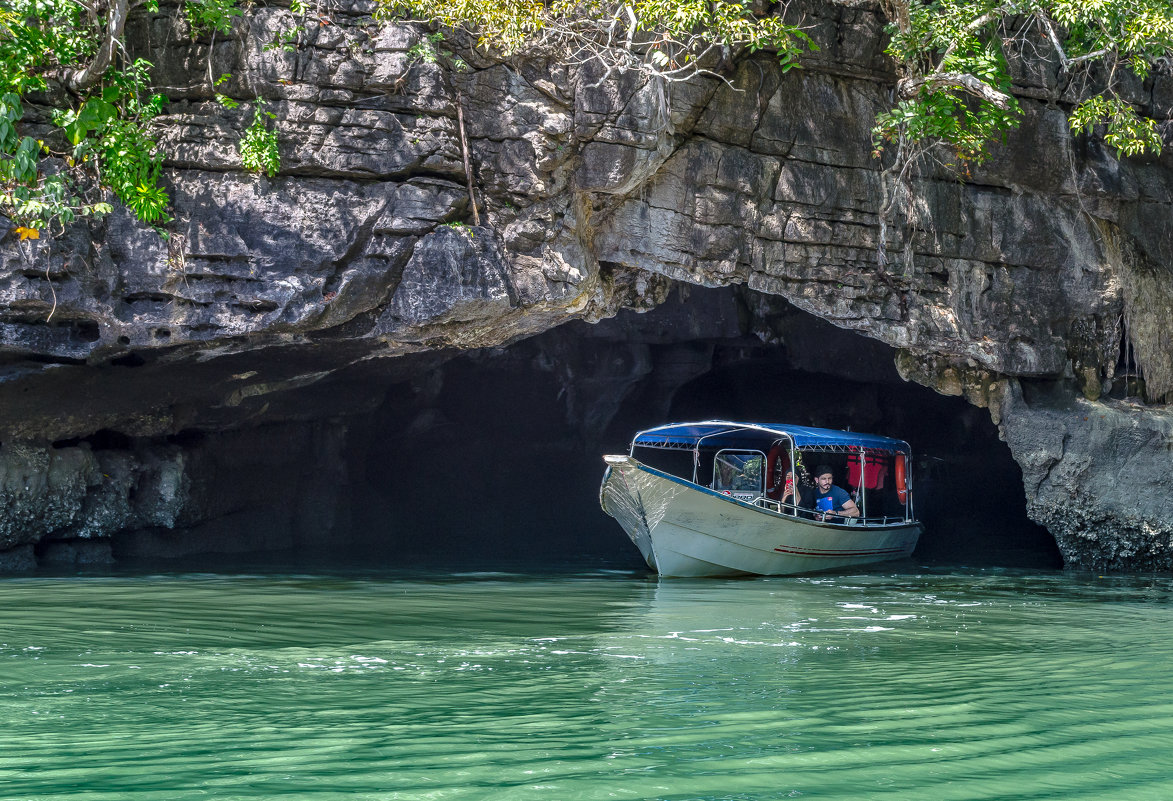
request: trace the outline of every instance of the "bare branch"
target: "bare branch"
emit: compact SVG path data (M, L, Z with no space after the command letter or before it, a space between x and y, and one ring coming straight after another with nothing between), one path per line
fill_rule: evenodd
M1071 58L1068 63L1072 65L1100 58L1112 52L1116 48L1112 47L1106 47L1097 51L1081 56Z
M1068 57L1049 18L1041 12L1037 12L1036 16L1040 21L1046 31L1047 35L1059 58L1064 72L1070 69L1071 62Z
M114 0L109 15L106 37L92 62L82 72L72 71L65 76L65 82L70 90L80 93L98 81L113 61L114 55L119 49L129 9L129 0Z
M949 88L959 88L1004 110L1010 110L1012 97L995 89L972 74L965 73L943 72L924 76L900 79L897 84L897 95L904 100L914 98L924 87L933 91Z

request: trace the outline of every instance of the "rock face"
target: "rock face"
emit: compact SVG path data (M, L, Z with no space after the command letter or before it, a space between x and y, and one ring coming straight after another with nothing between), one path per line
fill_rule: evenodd
M900 375L989 409L1023 471L1029 514L1052 531L1069 565L1130 569L1173 569L1173 515L1162 502L1172 466L1167 410L1123 398L1141 393L1152 402L1173 395L1173 347L1170 343L1173 159L1118 161L1095 140L1070 138L1055 76L1023 76L1024 125L967 179L930 171L917 179L923 214L917 230L894 232L887 263L879 258L881 177L868 134L894 80L880 54L884 21L876 5L811 1L800 11L822 49L785 74L763 54L731 66L727 77L667 87L602 76L590 66L490 63L469 52L470 72L457 74L414 57L419 30L376 23L364 2L339 3L321 20L270 7L250 10L228 37L191 41L172 13L136 16L128 37L172 102L162 122L175 221L166 240L119 212L50 244L0 239L0 439L0 544L21 564L34 543L76 543L116 533L200 529L198 536L152 539L139 553L268 547L264 530L293 527L310 540L337 525L337 491L293 469L278 498L225 497L209 480L246 452L249 430L289 431L289 453L325 463L345 483L342 418L379 408L387 390L369 387L367 370L425 393L429 374L458 350L504 346L572 320L592 321L661 304L674 284L738 285L894 347ZM282 169L272 180L244 173L234 144L256 110L260 97L280 120ZM1173 76L1159 73L1135 91L1145 112L1168 124ZM751 301L735 326L767 343L788 344ZM456 120L462 103L481 225L474 227ZM601 432L610 413L597 397L591 414L569 424ZM268 46L292 29L300 32L293 50ZM231 110L212 99L216 91L245 101ZM208 75L230 77L213 91Z
M1003 431L1017 462L1022 466L1029 515L1049 529L1069 564L1098 569L1168 571L1170 564L1169 529L1162 522L1168 514L1167 486L1173 470L1173 414L1113 400L1091 402L1079 397L1058 403L1033 397L1016 387L1002 401Z

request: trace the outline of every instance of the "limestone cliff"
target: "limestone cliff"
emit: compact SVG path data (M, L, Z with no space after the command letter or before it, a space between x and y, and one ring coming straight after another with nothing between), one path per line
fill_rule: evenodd
M167 240L120 212L49 243L0 239L0 344L6 365L0 389L0 548L27 562L34 542L83 540L232 519L245 526L250 502L213 490L214 457L193 458L192 437L272 425L299 432L289 453L324 461L344 476L338 417L373 410L387 399L356 376L365 368L426 391L427 377L457 350L507 345L572 320L599 321L621 310L657 307L674 284L738 285L894 347L901 376L988 409L1022 469L1029 514L1053 533L1068 564L1131 569L1173 569L1173 513L1163 501L1173 466L1170 414L1158 401L1173 395L1173 356L1167 320L1173 311L1173 158L1118 160L1094 139L1071 137L1052 75L1023 76L1024 125L985 165L964 178L942 171L919 178L922 218L904 258L878 259L880 171L868 134L894 80L880 53L884 20L875 4L813 1L798 9L822 49L785 74L763 54L729 66L728 82L707 78L668 88L556 64L488 61L469 51L470 72L459 75L412 57L416 28L376 24L362 0L335 3L296 50L268 46L296 22L287 8L254 8L226 36L190 41L173 10L135 18L129 39L171 101L162 123L174 217ZM282 137L282 172L272 180L244 173L234 145L260 98L277 113ZM337 511L321 481L293 470L277 503L306 537L329 530ZM1173 76L1161 73L1135 89L1137 102L1169 130ZM457 126L457 95L463 107L481 225L474 228ZM760 309L745 303L738 330L771 341ZM215 90L245 101L231 110L213 99ZM213 91L208 75L231 77Z

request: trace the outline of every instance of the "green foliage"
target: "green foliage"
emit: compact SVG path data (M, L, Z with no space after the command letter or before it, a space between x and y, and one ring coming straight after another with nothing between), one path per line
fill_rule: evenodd
M36 181L40 146L37 141L27 137L21 137L15 148L11 158L0 162L0 174L6 179L15 183L29 185Z
M271 177L275 176L280 168L279 135L277 130L268 128L266 120L275 120L277 115L266 110L262 101L258 97L253 121L247 129L240 145L240 150L243 166L248 171L265 174Z
M441 224L441 227L447 228L455 231L463 235L470 240L474 238L475 232L473 228L466 223L462 222L450 222Z
M0 206L17 224L22 238L37 238L41 229L49 228L55 223L61 225L69 223L78 216L107 213L112 207L104 202L87 202L75 193L67 175L59 172L44 174L38 169L43 148L41 143L27 136L21 137L16 133L16 124L23 113L19 97L12 92L0 97L0 182L3 186L3 192L0 196Z
M221 93L217 92L214 96L216 101L228 109L234 109L240 106L240 102ZM214 87L218 87L230 79L230 75L226 73L220 76L214 83Z
M613 0L378 0L382 17L417 19L452 30L463 30L476 34L478 46L495 49L507 56L522 52L541 52L572 60L596 60L609 69L632 69L670 79L685 79L699 72L708 72L719 55L734 49L776 51L785 70L793 66L803 47L813 47L813 42L798 26L787 24L777 15L760 16L753 13L750 4L736 0L637 0L622 3ZM415 56L426 61L425 43Z
M12 93L18 95L46 88L44 73L53 67L77 65L94 56L102 39L94 33L96 26L83 14L84 8L73 0L7 0L0 9L0 94Z
M299 31L296 29L290 29L281 31L274 35L274 39L263 46L262 50L266 52L276 50L280 50L284 52L296 52L298 48Z
M443 33L430 33L423 37L409 48L407 52L410 64L422 63L427 64L443 63L443 65L457 72L464 72L469 69L468 64L453 52L440 46L443 41Z
M165 213L170 199L159 183L162 158L154 141L132 122L115 117L108 122L98 143L98 150L106 166L105 179L120 201L140 219L149 223L163 222L171 218Z
M236 7L236 0L187 0L184 4L184 13L189 25L193 37L214 31L225 35L231 31L233 18L241 15L241 10Z
M129 208L144 221L157 222L166 219L167 194L158 184L161 156L149 132L150 120L158 114L165 100L160 96L148 94L150 63L140 60L109 70L84 87L77 104L57 109L52 118L60 134L49 141L66 145L63 152L17 133L23 113L21 95L48 89L47 74L80 75L102 47L107 34L104 18L83 14L81 5L63 0L15 0L0 11L0 148L0 209L26 231L60 230L79 216L105 213L112 208L101 196L100 186L108 188Z
M7 0L0 8L0 210L16 222L23 238L39 237L41 229L56 233L78 217L106 213L113 209L104 194L108 191L140 219L153 224L168 221L169 196L161 184L162 155L152 132L152 121L162 111L167 99L150 91L150 62L126 59L122 41L124 20L110 8L97 13L76 0ZM51 114L56 131L42 142L18 134L23 114L22 98L30 92L45 92L63 84L71 94L55 93L61 104ZM194 35L211 31L227 33L239 11L234 0L186 0L182 8ZM140 3L147 11L158 11L157 0Z
M150 122L161 110L165 100L161 95L148 95L150 63L140 59L121 70L110 73L100 95L88 97L77 110L67 109L57 114L55 121L62 129L72 149L68 157L73 165L100 164L102 183L113 191L117 198L141 220L152 224L169 220L166 209L170 201L166 191L159 185L162 155L149 130Z
M1073 130L1089 133L1099 125L1105 125L1104 141L1125 156L1135 155L1148 151L1160 154L1162 147L1162 138L1154 120L1139 117L1131 106L1119 98L1112 96L1099 95L1089 98L1075 108L1070 116L1070 124Z
M964 161L982 162L988 155L988 142L1016 124L1017 103L1013 102L1013 111L1004 111L988 103L970 101L952 94L924 92L923 96L899 102L892 110L878 115L876 130L883 139L893 140L902 133L908 140L916 142L941 141L949 143L956 154Z
M887 53L901 65L900 100L892 111L879 115L873 134L878 152L890 141L921 147L941 142L963 161L980 161L987 156L987 143L1018 125L1020 108L1011 93L1010 59L1051 62L1057 68L1064 88L1082 97L1069 118L1072 129L1091 133L1103 125L1105 141L1124 156L1161 151L1161 138L1153 121L1144 119L1118 95L1125 71L1145 80L1157 59L1173 57L1173 5L1164 0L889 0L886 6L892 19Z
M426 35L408 49L407 56L412 63L435 63L439 60L438 44L443 40L443 35L439 33L432 33Z

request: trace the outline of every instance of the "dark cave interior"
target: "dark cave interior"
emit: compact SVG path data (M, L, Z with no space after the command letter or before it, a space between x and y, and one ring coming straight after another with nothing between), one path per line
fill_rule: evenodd
M915 454L916 508L927 529L913 558L926 564L1054 568L1062 564L1052 537L1026 517L1021 474L986 411L899 378L891 348L772 301L778 315L768 324L781 331L784 344L764 344L759 337L739 334L730 323L736 316L745 325L744 293L692 289L644 316L629 312L594 326L576 322L505 349L456 358L426 380L394 386L381 408L353 429L345 461L353 467L354 499L350 524L361 542L433 564L451 560L465 564L586 559L635 568L643 563L618 525L600 510L597 495L605 453L626 452L635 431L670 421L714 419L773 421L862 430L908 440ZM680 337L679 329L696 333L699 312L724 336ZM753 326L764 322L758 307Z
M625 312L596 324L570 323L506 347L392 359L360 359L324 380L201 410L192 401L181 431L148 440L105 429L83 440L92 448L179 450L191 478L192 508L171 527L119 531L112 538L112 557L128 566L163 559L173 567L360 567L372 569L541 570L577 565L641 571L644 562L621 529L597 504L603 454L627 452L633 433L669 421L723 419L780 422L864 431L904 439L913 447L916 511L926 528L913 559L918 564L1051 569L1062 563L1049 532L1027 519L1020 472L986 411L899 378L889 346L818 320L782 300L737 287L716 289L676 286L665 304L647 313ZM281 349L225 358L221 371L306 371L306 362ZM149 367L115 368L121 387L130 379L147 388L153 380ZM309 368L328 362L329 353L314 349ZM54 544L38 545L38 558L48 564ZM206 373L194 372L192 382L210 383Z

